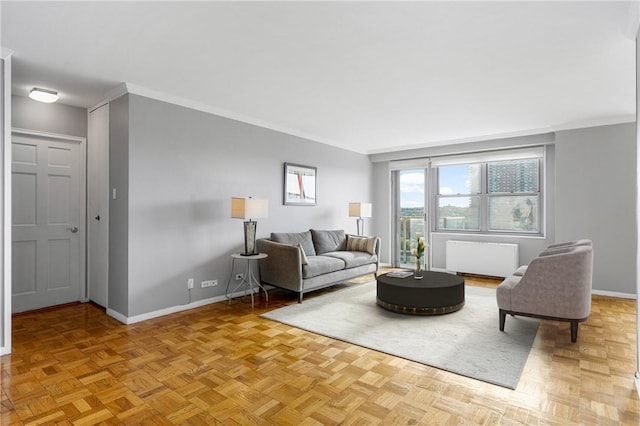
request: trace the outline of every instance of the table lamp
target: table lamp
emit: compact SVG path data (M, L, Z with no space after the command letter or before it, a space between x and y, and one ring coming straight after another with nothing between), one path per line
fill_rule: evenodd
M248 198L233 197L231 200L231 218L250 219L244 222L244 253L240 253L245 256L250 256L258 254L255 250L255 245L257 222L252 219L268 217L268 199Z
M357 217L357 235L364 235L364 217L372 217L372 204L370 203L354 202L356 203L349 203L349 217Z

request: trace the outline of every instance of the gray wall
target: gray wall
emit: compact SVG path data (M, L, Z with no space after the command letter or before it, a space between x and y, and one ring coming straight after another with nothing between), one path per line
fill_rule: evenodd
M513 242L519 244L520 264L527 264L546 244L583 238L591 238L594 242L595 258L593 288L597 291L636 295L636 123L617 125L595 127L505 140L489 141L445 147L372 155L374 170L373 183L381 192L375 194L374 212L375 224L374 233L380 235L387 248L382 257L382 262L391 263L391 197L389 160L415 158L485 149L540 143L548 144L546 195L547 227L545 238L516 238L434 233L431 250L433 268L445 268L445 241L449 239Z
M231 254L242 250L243 226L241 220L230 218L230 198L234 196L251 196L269 199L269 217L258 221L258 237L268 236L270 232L293 232L310 229L341 229L356 233L355 219L348 217L348 202L371 200L372 168L367 156L232 120L136 95L128 95L128 134L114 134L114 122L111 128L111 184L118 187L118 199L113 201L110 238L113 251L128 250L111 259L109 302L110 308L130 317L223 294L231 271ZM284 161L318 167L317 206L282 206ZM121 302L120 295L112 295L114 286L120 287L126 279L128 283L128 311L122 312L112 302ZM128 161L128 206L125 218L120 203L127 202L120 186L126 185L121 163ZM123 99L111 104L112 120L126 109ZM199 288L202 280L218 279L218 287ZM186 283L191 276L197 284L189 296ZM111 272L120 268L128 271L126 277L118 277ZM128 221L128 233L123 231L124 221ZM244 265L236 265L237 272L244 271Z
M367 233L382 236L382 263L391 263L391 197L388 160L408 157L406 152L373 155L372 164L366 156L262 128L135 95L127 95L111 103L111 187L117 189L117 199L111 201L109 287L109 308L129 317L212 297L222 295L231 272L230 254L242 250L242 220L230 219L230 197L235 196L267 197L270 201L269 217L258 221L258 236L268 236L269 232L299 231L314 227L355 232L355 220L348 217L347 204L352 201L371 201L374 206L373 218L365 220ZM636 132L635 123L559 132L555 136L555 205L547 215L552 224L555 219L555 233L549 228L545 239L528 239L521 244L521 263L526 263L541 246L550 242L586 238L594 239L596 254L594 290L635 294L635 220ZM12 99L13 126L22 128L86 137L86 110L57 104L45 105L15 95ZM283 162L294 162L318 167L318 205L314 207L282 206ZM436 147L433 151L437 155L473 149L474 143L456 147ZM513 146L517 140L485 141L475 145L482 148ZM441 267L443 248L432 247L435 267ZM200 289L200 281L218 279L218 287ZM190 296L185 283L189 277L195 278L196 286ZM528 137L530 142L550 141L549 134ZM410 153L416 156L429 155L429 149Z
M108 288L108 308L120 313L126 317L129 312L129 246L128 242L129 210L129 96L124 96L110 102L109 145L109 187L116 190L116 199L114 200L110 193L109 212L109 256L108 275L109 279Z
M393 202L389 166L389 162L373 162L373 184L375 189L372 201L372 221L371 234L379 236L381 240L380 263L387 265L391 265L393 259L391 255L392 247L392 221L394 218L392 212Z
M87 109L64 105L57 103L48 104L36 101L26 97L18 96L12 96L12 127L72 136L87 137Z
M556 136L556 239L561 242L582 238L591 238L594 244L594 271L593 286L594 290L636 294L636 127L633 123L558 132Z

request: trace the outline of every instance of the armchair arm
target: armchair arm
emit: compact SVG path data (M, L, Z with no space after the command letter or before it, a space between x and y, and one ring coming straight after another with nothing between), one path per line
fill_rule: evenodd
M259 260L260 272L260 278L263 283L270 284L298 292L302 292L302 272L301 255L298 247L286 244L276 242L266 239L257 239L256 246L259 252L268 254L267 258Z

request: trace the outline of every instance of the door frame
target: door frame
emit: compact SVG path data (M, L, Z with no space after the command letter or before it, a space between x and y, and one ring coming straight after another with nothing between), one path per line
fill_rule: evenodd
M73 143L78 143L80 153L79 170L79 220L81 225L78 238L80 246L79 251L80 257L79 261L80 289L80 302L88 302L87 277L87 269L86 267L87 255L87 171L86 138L49 132L37 131L13 127L11 130L11 139L9 142L10 155L9 162L9 172L11 172L13 155L12 156L13 136L39 137ZM11 298L12 294L13 283L11 283ZM13 223L9 223L10 229ZM11 194L8 198L12 198Z
M11 51L1 47L0 52L0 64L1 68L0 75L0 98L1 106L0 111L1 115L0 120L2 134L0 138L1 142L2 180L1 188L2 196L2 236L3 240L0 252L2 257L1 262L2 276L1 281L2 285L0 298L2 305L0 322L2 326L0 333L0 356L10 354L12 350L12 324L11 315L12 307L11 264L12 260L11 253L11 225L12 219L11 186L11 154L12 150L11 139L11 82L12 58Z

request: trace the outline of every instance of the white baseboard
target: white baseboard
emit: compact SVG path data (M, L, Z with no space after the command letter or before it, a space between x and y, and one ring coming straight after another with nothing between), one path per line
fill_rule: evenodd
M227 301L228 299L224 294L216 297L196 301L183 305L179 305L166 308L151 312L130 317L128 317L112 309L108 308L105 313L124 324L128 325L147 320L183 311L188 310L223 301ZM231 298L239 297L245 295L244 290L231 294ZM254 294L256 291L260 289L254 289Z
M639 398L640 396L640 372L636 372L635 375L635 380L636 388Z
M611 297L629 299L635 299L637 298L636 294L624 293L599 290L592 290L592 294Z
M112 309L108 308L106 309L106 313L109 317L110 316L124 324L128 324L126 316Z

